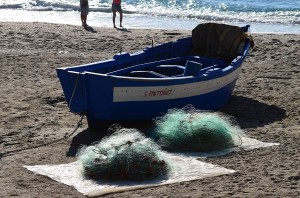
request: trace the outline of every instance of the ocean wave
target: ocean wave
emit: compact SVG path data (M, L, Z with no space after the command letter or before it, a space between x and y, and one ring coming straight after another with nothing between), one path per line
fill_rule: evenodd
M23 4L13 4L5 5L7 4L1 5L0 3L0 9L19 9L23 8Z
M122 0L122 7L125 14L138 14L162 17L178 18L195 19L211 21L228 22L251 22L266 23L289 24L300 24L300 3L295 4L295 1L286 0L283 4L282 1L278 1L270 3L266 0L262 0L240 1L242 0L231 1L227 0L223 1L212 0L208 1L190 0L180 0L176 1L172 0L154 0L150 1L146 0ZM0 9L20 9L34 11L80 11L79 0L15 0L17 1L2 0L0 3ZM90 10L92 12L96 12L111 13L111 0L89 0ZM261 2L261 4L255 3L257 1Z

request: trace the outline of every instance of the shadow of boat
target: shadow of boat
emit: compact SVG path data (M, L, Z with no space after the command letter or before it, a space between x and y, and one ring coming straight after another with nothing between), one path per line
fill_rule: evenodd
M94 142L100 141L104 136L104 133L102 133L96 132L88 128L80 132L75 136L73 138L68 151L67 150L66 156L72 157L76 156L76 154L83 145L89 145L93 143Z
M80 149L82 146L87 145L87 146L99 141L105 136L110 134L114 132L115 127L129 128L133 128L137 129L143 133L147 136L152 136L152 132L153 122L151 121L144 121L140 122L129 122L109 123L103 123L102 127L97 129L98 130L87 128L80 132L75 136L73 138L70 146L68 152L67 150L66 156L72 157L76 156L76 154Z
M226 105L222 109L218 110L224 113L228 114L234 117L239 124L241 128L251 128L262 127L273 122L283 120L286 116L286 111L278 106L273 105L269 105L253 99L241 96L232 95L230 99Z
M246 97L233 95L228 102L220 111L226 114L233 116L239 125L242 129L249 128L261 127L268 124L284 119L286 117L286 113L284 109L278 107L273 105L269 105ZM154 136L153 133L154 121L137 121L133 122L109 123L102 123L102 127L96 130L93 130L89 128L86 129L77 134L73 139L68 151L66 155L74 157L80 148L84 145L89 145L93 143L101 140L104 136L109 134L113 132L114 126L119 126L127 128L135 128L139 130L149 137Z

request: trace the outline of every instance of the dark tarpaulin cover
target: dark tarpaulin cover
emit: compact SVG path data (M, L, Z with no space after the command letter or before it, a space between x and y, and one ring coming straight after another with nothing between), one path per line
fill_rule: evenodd
M211 23L206 23L197 25L192 31L193 55L222 59L230 63L235 58L239 51L241 44L244 44L245 40L247 36L243 30L240 27L223 24Z

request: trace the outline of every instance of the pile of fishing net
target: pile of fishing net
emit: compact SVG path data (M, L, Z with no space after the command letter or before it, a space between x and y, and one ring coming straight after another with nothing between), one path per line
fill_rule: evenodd
M90 146L81 148L77 155L77 157L81 171L83 175L93 179L109 180L110 181L122 180L135 181L153 179L157 177L167 175L169 168L167 161L163 159L160 147L150 139L146 137L136 129L129 129L118 127L116 127L111 135L104 137L101 141Z
M220 113L216 113L196 110L192 107L187 107L183 109L170 109L166 115L155 120L155 128L154 130L158 140L158 144L163 148L168 150L185 151L216 151L237 146L241 144L241 139L242 131L232 117Z

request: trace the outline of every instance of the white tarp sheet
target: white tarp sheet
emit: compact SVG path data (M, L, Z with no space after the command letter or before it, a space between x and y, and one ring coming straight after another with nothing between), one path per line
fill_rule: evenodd
M233 173L236 171L211 164L199 161L197 158L201 158L224 155L233 151L254 149L256 148L273 146L275 145L280 145L276 143L267 143L246 137L242 137L242 145L239 147L216 152L204 153L165 153L165 156L172 166L172 170L167 178L163 178L155 180L140 182L108 182L88 180L84 178L79 171L76 162L67 164L53 165L46 165L24 166L24 167L33 172L50 177L54 180L73 187L80 192L86 195L92 192L102 190L106 190L110 188L124 187L129 189L135 186L152 186L161 185L185 181L189 181L209 177Z

